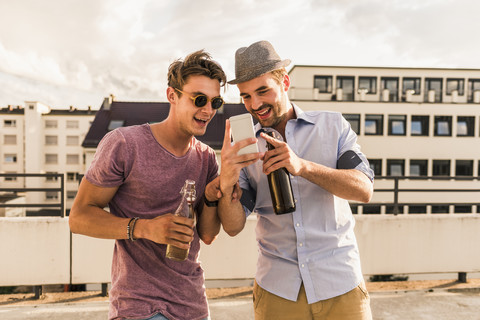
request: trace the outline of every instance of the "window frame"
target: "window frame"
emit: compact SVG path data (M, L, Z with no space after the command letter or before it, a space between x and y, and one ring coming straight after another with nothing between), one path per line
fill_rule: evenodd
M388 135L395 136L406 136L407 120L407 116L405 115L389 115L388 118ZM396 122L401 122L403 131L403 133L394 133L394 128L393 123Z
M364 134L367 135L376 135L383 136L384 128L384 115L382 114L367 114L365 115L364 124ZM371 121L376 123L376 128L375 133L373 133L367 132L367 121Z
M453 133L452 132L452 125L453 117L451 116L434 116L434 136L439 137L452 137ZM439 131L439 124L445 122L446 122L448 126L448 134L440 134Z
M446 81L446 85L445 89L446 91L446 95L450 96L453 93L451 92L457 90L458 94L458 96L464 96L465 88L465 79L463 78L447 78ZM449 89L449 83L455 81L457 81L458 82L456 88L452 90Z
M319 93L330 93L330 95L333 91L333 76L331 75L314 75L314 80L313 87L317 89ZM321 86L317 86L317 80L325 80L326 82L326 90L321 90Z
M360 134L361 126L361 115L359 114L343 114L343 116L347 122L349 122L350 125L353 131L358 135ZM358 132L357 132L352 124L352 122L357 124L357 128ZM358 119L354 119L357 117L358 117Z
M365 94L377 94L377 77L373 76L359 76L358 79L358 88L359 90L363 89L367 89L367 93ZM362 88L361 86L362 80L368 80L369 84L368 83L368 88ZM372 88L373 88L373 90L369 90Z

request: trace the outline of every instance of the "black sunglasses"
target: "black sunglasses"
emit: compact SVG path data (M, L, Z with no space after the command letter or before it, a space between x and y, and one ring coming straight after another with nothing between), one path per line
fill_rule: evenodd
M210 101L213 109L218 109L222 107L224 103L224 101L222 97L214 97L210 99L205 95L204 94L200 94L193 97L188 97L192 99L195 106L200 108L203 107ZM191 94L184 92L183 91L176 88L174 89L176 90L182 93L182 94L191 95Z

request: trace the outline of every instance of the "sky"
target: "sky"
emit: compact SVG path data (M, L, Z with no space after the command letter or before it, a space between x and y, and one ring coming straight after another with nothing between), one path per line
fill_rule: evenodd
M411 67L480 68L480 43L478 33L480 29L480 1L473 0L219 0L0 0L0 108L9 105L24 105L26 101L39 101L55 109L63 109L72 106L79 109L99 108L104 98L112 94L120 101L166 101L166 77L169 64L196 50L205 49L223 66L229 80L234 79L234 56L237 49L260 40L270 41L282 59L291 58L293 65L376 66ZM236 86L229 86L223 94L227 102L240 102Z

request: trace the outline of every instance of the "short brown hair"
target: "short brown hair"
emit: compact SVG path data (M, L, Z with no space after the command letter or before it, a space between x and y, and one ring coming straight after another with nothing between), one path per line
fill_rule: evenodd
M168 75L168 86L174 88L182 90L189 76L196 75L206 76L211 79L218 80L221 86L224 86L226 82L226 76L221 66L211 58L211 55L203 50L200 50L187 55L184 60L178 59L169 66ZM182 95L179 91L178 95Z
M285 75L287 74L286 68L283 68L279 69L271 71L272 76L275 81L279 84L281 84Z

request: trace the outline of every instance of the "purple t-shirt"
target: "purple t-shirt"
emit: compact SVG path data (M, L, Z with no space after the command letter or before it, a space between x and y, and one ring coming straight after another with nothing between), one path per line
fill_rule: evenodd
M105 136L99 144L93 161L84 177L92 184L103 187L120 187L109 204L110 212L119 217L137 217L149 219L165 214L174 212L181 200L180 191L186 179L194 180L196 184L197 199L194 206L198 207L206 185L218 175L218 166L213 149L193 138L190 150L182 157L175 156L162 147L154 137L149 124L116 129ZM147 318L159 312L170 319L201 319L208 316L208 306L205 292L203 271L198 260L200 246L199 237L196 230L187 261L180 262L165 258L166 245L156 243L142 238L134 242L127 240L116 240L112 262L109 319L130 319Z

